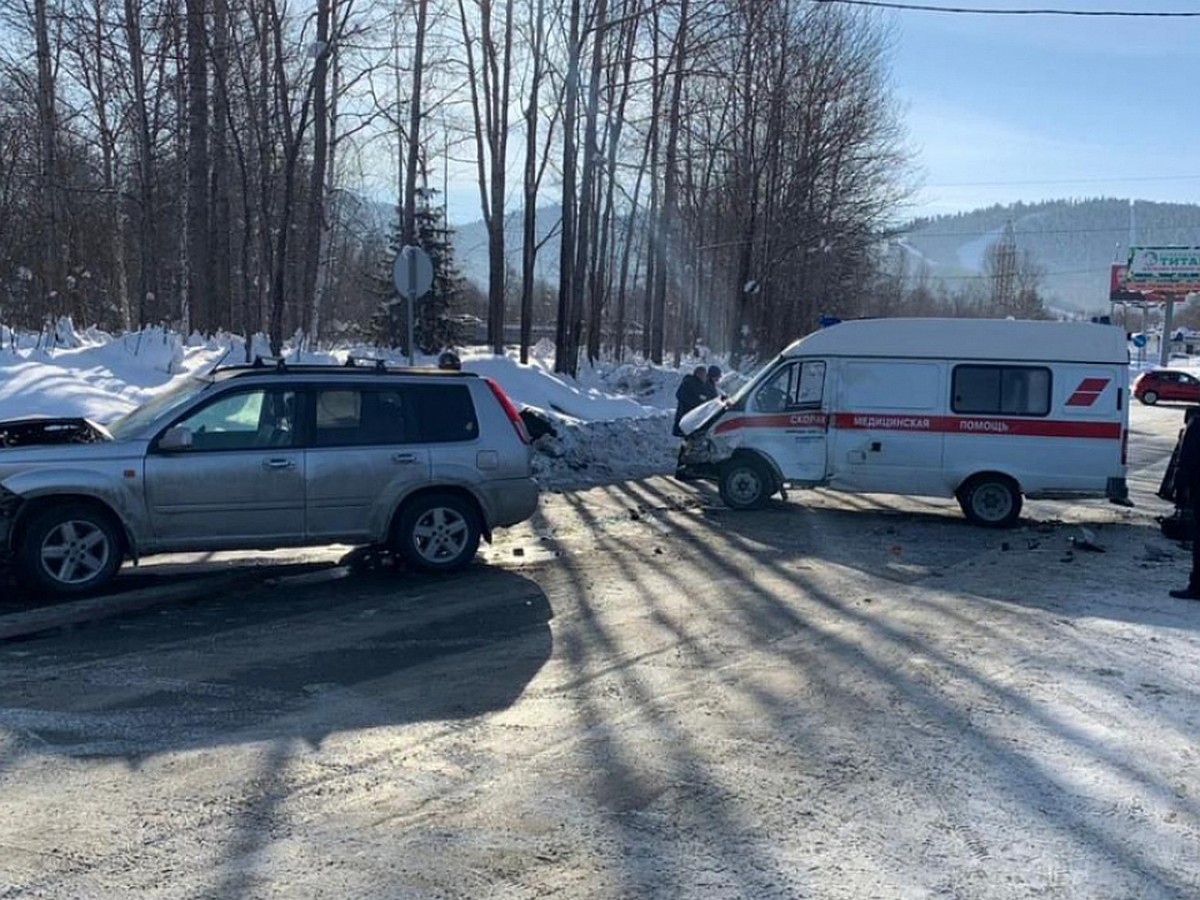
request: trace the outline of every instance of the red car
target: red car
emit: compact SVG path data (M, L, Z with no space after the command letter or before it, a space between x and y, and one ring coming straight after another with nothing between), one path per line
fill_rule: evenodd
M1136 381L1134 387L1134 396L1144 404L1153 405L1160 401L1176 401L1192 403L1200 403L1200 378L1184 371L1168 369L1160 369L1143 373Z

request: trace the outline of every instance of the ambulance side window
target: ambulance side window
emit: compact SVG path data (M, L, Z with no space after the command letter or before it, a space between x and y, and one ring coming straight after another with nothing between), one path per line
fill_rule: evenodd
M1028 416L1045 416L1049 414L1051 402L1051 371L1046 367L979 365L961 365L954 368L952 409L955 413L970 414Z
M820 409L823 392L826 364L822 361L791 362L779 370L757 390L754 402L754 410L761 412L780 412L796 409Z

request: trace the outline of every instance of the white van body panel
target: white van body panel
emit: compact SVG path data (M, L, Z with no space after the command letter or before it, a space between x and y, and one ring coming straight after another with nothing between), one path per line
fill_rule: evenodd
M796 341L720 411L713 408L684 421L684 432L692 434L681 456L681 468L695 463L711 471L737 452L757 454L781 483L852 491L952 497L972 477L985 474L1008 476L1027 497L1118 496L1125 486L1124 444L1128 428L1129 381L1127 339L1122 329L1097 324L990 320L880 319L840 323Z

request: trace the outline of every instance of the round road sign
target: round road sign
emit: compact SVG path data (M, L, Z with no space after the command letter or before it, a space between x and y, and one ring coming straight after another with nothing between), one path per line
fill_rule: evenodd
M395 260L393 267L393 280L395 288L401 297L408 299L416 299L425 295L431 289L433 280L433 265L429 256L420 246L408 245L401 249Z

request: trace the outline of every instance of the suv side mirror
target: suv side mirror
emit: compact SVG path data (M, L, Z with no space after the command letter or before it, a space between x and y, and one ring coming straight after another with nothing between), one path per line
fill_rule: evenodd
M158 450L169 452L190 449L193 444L193 434L190 428L181 425L176 425L166 430L157 443Z

